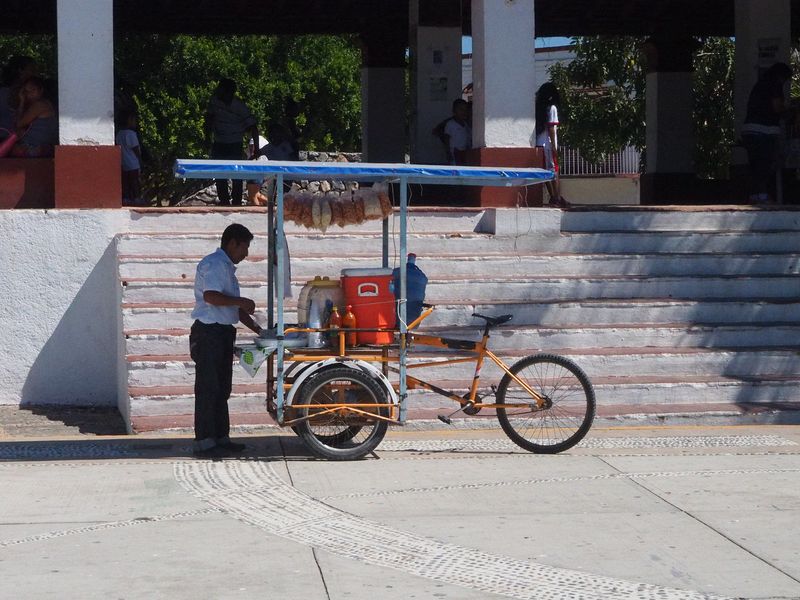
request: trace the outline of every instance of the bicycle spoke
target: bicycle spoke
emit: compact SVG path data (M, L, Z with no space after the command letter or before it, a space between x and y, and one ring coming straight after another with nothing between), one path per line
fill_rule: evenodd
M522 447L535 452L557 452L572 446L584 436L594 415L594 397L591 385L583 372L568 359L551 355L540 355L519 361L512 369L517 378L541 395L545 402L545 406L528 409L516 407L497 408L498 418L509 437ZM510 377L504 377L498 392L498 404L533 404L533 399L525 389Z

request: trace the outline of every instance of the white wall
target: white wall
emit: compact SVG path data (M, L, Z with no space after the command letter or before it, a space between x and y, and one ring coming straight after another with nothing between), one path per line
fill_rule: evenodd
M118 397L119 284L114 243L115 235L129 227L128 211L110 210L0 210L0 254L3 266L0 278L0 330L2 337L0 348L0 404L59 404L116 406Z

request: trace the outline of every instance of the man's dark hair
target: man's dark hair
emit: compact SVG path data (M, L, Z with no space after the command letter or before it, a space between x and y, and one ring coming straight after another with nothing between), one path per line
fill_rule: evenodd
M235 81L229 78L223 78L218 81L217 92L220 93L226 93L231 95L235 94L237 89L237 85Z
M455 110L458 106L463 105L467 108L469 106L467 101L461 98L458 98L453 101L452 106L452 110L455 111Z
M777 62L770 66L765 73L765 76L774 80L781 81L781 82L790 80L792 76L792 70L790 66L782 62Z
M253 241L254 235L244 226L237 223L233 223L224 230L221 241L221 247L224 248L232 239L240 243Z

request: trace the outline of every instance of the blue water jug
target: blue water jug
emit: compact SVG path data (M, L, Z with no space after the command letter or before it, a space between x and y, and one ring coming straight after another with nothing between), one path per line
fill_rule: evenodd
M407 294L406 323L410 324L419 317L422 311L428 279L424 273L416 264L416 255L411 252L408 256L406 272L407 274ZM395 268L392 274L393 290L396 298L400 297L400 268Z

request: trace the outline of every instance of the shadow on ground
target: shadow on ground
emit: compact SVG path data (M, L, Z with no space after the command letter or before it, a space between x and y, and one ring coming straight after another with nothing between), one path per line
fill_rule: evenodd
M69 407L49 405L24 405L3 415L2 426L8 435L54 436L75 433L94 435L123 435L127 433L125 424L118 410L112 407Z
M286 460L315 460L302 442L297 436L289 434L239 438L234 438L247 444L246 451L239 453L231 453L221 457L211 458L195 458L192 453L192 439L187 437L180 438L168 437L146 439L134 437L127 438L103 439L94 438L82 440L28 440L0 441L0 461L54 461L138 459L237 460L257 460L261 461ZM375 457L369 455L366 461Z

